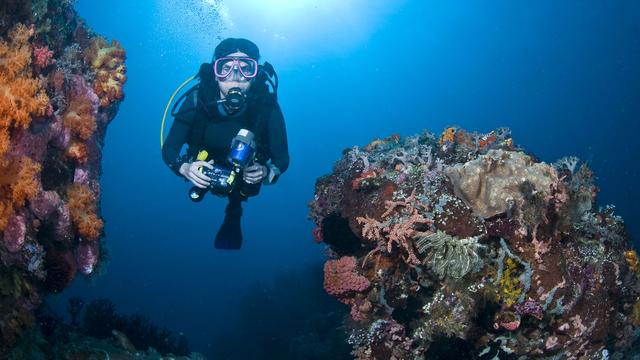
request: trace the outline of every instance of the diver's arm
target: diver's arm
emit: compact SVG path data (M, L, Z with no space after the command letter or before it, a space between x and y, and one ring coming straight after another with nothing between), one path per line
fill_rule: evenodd
M182 104L175 116L174 121L171 127L162 149L162 154L163 160L172 171L180 177L185 176L184 171L181 171L181 167L189 162L185 156L180 155L183 145L187 142L188 136L196 114L196 96L197 91L190 93Z
M163 160L172 171L177 175L182 177L183 176L180 172L180 167L187 162L187 159L180 155L180 152L187 139L190 128L190 124L177 117L172 125L162 148L162 156Z
M266 185L274 184L280 175L286 171L289 165L289 158L288 145L285 122L282 112L278 104L276 104L269 119L267 130L268 141L269 145L270 161L267 165L268 173L262 183Z

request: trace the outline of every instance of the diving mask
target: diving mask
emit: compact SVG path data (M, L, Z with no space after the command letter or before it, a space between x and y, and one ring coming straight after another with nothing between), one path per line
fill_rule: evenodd
M255 78L258 73L258 64L255 59L248 57L240 57L228 56L217 59L214 63L214 72L216 77L221 78L228 78L233 72L245 78L250 79Z

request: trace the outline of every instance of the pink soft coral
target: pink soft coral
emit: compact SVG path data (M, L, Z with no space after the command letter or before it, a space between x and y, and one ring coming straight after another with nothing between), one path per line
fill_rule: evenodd
M366 319L366 313L370 312L372 308L371 302L361 298L361 293L367 290L371 285L369 280L356 272L356 258L352 256L344 256L336 260L330 260L325 263L324 268L324 287L328 294L335 296L343 303L351 306L351 316L353 320L360 321Z
M55 62L53 58L53 52L46 46L33 46L33 62L36 68L36 69L40 70Z
M355 292L361 292L367 289L370 285L369 279L356 273L356 261L355 257L349 256L345 256L335 260L330 260L325 263L324 268L324 288L330 295L339 296L346 296L350 293Z

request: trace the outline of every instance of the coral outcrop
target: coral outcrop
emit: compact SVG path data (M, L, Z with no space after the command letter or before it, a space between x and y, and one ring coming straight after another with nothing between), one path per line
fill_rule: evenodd
M122 315L116 312L115 305L107 299L96 299L87 304L79 298L69 298L67 310L71 323L65 322L62 316L52 311L46 303L36 311L36 319L40 326L36 331L28 331L18 344L12 348L9 354L0 354L0 358L17 359L128 359L153 360L164 359L187 360L203 360L207 358L198 353L190 351L187 339L184 335L174 333L168 329L160 327L147 318L139 314L129 315Z
M317 225L313 232L314 241L326 244L325 290L352 309L346 322L355 359L410 359L437 358L476 359L515 358L580 359L624 358L636 352L640 333L640 268L637 253L633 250L622 219L614 213L614 206L596 207L596 192L591 170L575 158L564 158L552 164L542 162L515 145L507 128L482 134L451 127L438 136L428 131L404 138L394 135L373 141L365 147L347 148L330 173L316 180L315 198L310 203L310 218Z
M107 46L105 39L92 33L77 16L71 0L13 0L0 3L0 291L3 295L0 301L0 355L19 338L33 323L33 311L40 303L43 295L64 290L77 274L92 275L99 269L104 221L100 217L100 161L107 125L116 116L118 104L123 98L123 86L126 79L125 52L117 43Z

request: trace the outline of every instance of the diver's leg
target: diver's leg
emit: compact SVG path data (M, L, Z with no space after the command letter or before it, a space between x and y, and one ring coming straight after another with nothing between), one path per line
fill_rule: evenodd
M228 197L229 201L225 210L225 217L215 239L215 247L219 249L236 250L241 248L242 242L241 219L243 211L242 206L242 201L246 201L246 197L241 196L238 192L234 191Z

